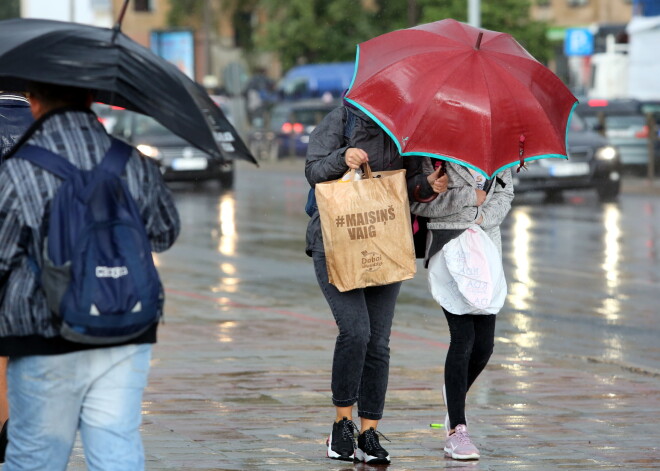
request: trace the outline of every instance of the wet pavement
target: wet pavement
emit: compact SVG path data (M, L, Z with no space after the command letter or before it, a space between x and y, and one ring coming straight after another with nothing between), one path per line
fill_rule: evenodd
M443 423L444 412L440 390L449 335L444 318L427 291L424 269L420 266L416 278L404 283L396 312L391 343L391 372L384 419L379 428L392 442L381 440L392 456L391 471L466 468L485 470L519 470L660 469L660 341L658 237L660 230L660 192L640 190L644 179L627 182L618 204L599 204L595 196L584 192L568 194L562 203L546 204L533 195L519 196L503 228L504 263L509 285L508 303L498 316L495 354L468 396L467 412L471 435L482 453L481 461L462 463L443 458L443 430L430 428L429 423ZM317 287L310 259L303 253L306 218L303 209L307 189L301 161L286 161L255 168L239 164L235 191L222 193L212 183L198 188L176 187L176 196L185 228L174 249L156 258L167 289L166 320L155 348L150 383L145 395L143 434L148 470L372 470L385 468L338 462L325 458L325 441L334 416L329 383L336 326ZM84 469L80 446L76 448L69 470Z

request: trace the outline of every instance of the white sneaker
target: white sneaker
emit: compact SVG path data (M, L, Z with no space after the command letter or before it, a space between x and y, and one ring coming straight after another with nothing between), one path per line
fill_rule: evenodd
M467 430L467 427L463 424L459 424L451 436L447 437L444 449L446 456L456 460L478 460L480 457L480 452L472 442Z

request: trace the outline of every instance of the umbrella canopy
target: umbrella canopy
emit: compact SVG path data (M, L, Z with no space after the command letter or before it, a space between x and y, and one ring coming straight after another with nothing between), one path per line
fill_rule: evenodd
M19 91L26 89L27 82L34 81L84 88L93 90L95 101L118 106L151 116L173 132L207 153L221 160L243 159L257 164L254 158L232 125L202 87L189 78L175 66L132 40L117 29L102 28L68 22L34 19L14 19L0 22L0 89Z
M354 77L345 99L369 115L393 138L402 155L425 155L455 162L473 168L489 178L505 168L544 157L566 157L566 134L570 114L577 100L557 76L537 61L509 35L470 26L451 19L384 34L358 45Z

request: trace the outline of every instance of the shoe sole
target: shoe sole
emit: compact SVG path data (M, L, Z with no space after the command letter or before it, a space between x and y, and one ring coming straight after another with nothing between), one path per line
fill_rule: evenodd
M356 461L371 464L387 464L391 463L389 455L385 458L381 458L369 455L358 448L356 451Z
M355 454L348 456L343 456L333 451L331 447L331 443L332 435L330 435L326 442L327 447L326 456L331 459L335 460L346 461L355 462Z
M454 453L451 449L447 448L444 448L445 456L456 460L478 460L480 459L480 455L475 453L467 455L462 455Z

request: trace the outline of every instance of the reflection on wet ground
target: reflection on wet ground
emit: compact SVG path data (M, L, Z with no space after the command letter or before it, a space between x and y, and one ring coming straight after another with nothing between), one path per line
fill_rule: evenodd
M488 470L657 469L660 465L660 326L656 307L660 282L656 250L660 205L659 197L625 194L617 204L599 204L594 194L568 194L563 202L548 204L530 197L518 198L503 228L503 253L509 288L507 303L498 317L495 352L490 364L469 393L467 414L472 437L482 453L482 460L464 463L444 458L444 430L429 428L429 423L443 423L444 412L440 390L449 335L442 314L427 292L424 270L420 263L416 278L405 283L399 299L391 343L392 355L386 413L379 428L392 442L382 442L394 459L390 467L338 462L325 458L325 443L333 418L329 380L336 327L316 283L310 260L304 253L306 183L301 162L282 162L258 169L239 166L235 191L223 192L211 187L175 189L184 227L180 240L172 250L157 257L167 292L166 321L155 349L150 385L145 395L144 434L148 470L431 470L461 468ZM80 448L70 469L83 469Z

